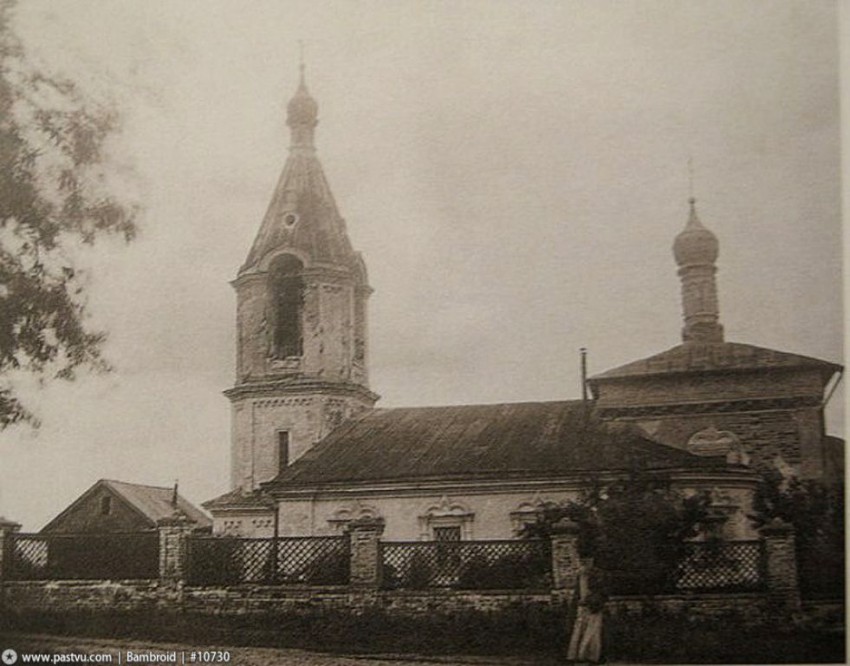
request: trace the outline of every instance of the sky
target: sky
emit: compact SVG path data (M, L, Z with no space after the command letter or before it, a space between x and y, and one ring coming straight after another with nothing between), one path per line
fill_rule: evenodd
M578 348L588 347L591 374L667 349L681 341L680 294L670 245L687 220L687 200L692 187L701 219L720 239L718 286L726 339L842 362L841 211L838 30L835 3L785 0L433 1L27 0L18 9L17 28L32 56L47 69L69 76L94 97L114 100L124 124L108 151L142 206L139 238L130 245L108 239L78 257L88 271L90 325L110 332L104 351L115 372L21 389L43 422L38 430L22 425L0 432L0 513L36 531L99 478L169 486L178 478L182 494L197 504L228 490L230 407L221 392L234 383L235 295L230 285L252 242L287 154L286 104L298 84L299 39L304 41L308 88L319 103L318 151L354 246L364 254L374 292L370 302L371 385L385 406L459 404L577 398L580 394ZM829 432L842 433L842 387L828 407Z

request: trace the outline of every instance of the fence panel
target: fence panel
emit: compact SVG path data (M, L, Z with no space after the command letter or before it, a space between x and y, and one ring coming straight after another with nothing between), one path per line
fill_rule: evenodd
M45 580L68 579L104 580L127 579L153 579L159 576L159 537L156 531L146 532L120 533L32 534L21 533L13 534L9 548L10 564L7 577L12 580Z
M616 564L606 568L611 594L674 594L678 592L756 592L764 589L766 585L766 564L763 541L706 541L675 544L657 548L655 560L658 565L654 568L645 565L639 569L617 569Z
M763 588L766 583L764 550L762 541L721 541L719 542L694 542L682 544L683 555L676 570L674 581L676 590L701 591L755 591Z
M437 588L474 589L548 589L552 586L551 567L551 548L548 540L515 540L511 541L479 541L381 542L384 587L414 589Z
M762 541L712 541L708 542L689 542L658 547L654 559L657 566L653 568L645 564L641 568L623 569L602 566L606 570L611 593L620 595L641 594L670 594L680 592L738 592L763 590L766 584L764 547Z
M189 541L188 575L187 580L190 585L230 585L244 583L279 584L344 585L349 582L350 558L349 538L345 536L323 537L240 538L232 537L192 537Z

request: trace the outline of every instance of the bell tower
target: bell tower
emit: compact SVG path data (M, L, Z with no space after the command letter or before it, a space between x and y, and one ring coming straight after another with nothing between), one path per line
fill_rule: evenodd
M346 419L374 406L378 396L369 390L367 367L367 302L370 292L364 260L352 247L315 150L314 139L319 107L307 90L302 63L299 87L287 107L287 122L291 136L289 154L250 252L233 283L237 297L236 379L234 387L224 392L232 403L231 486L247 493L272 478Z

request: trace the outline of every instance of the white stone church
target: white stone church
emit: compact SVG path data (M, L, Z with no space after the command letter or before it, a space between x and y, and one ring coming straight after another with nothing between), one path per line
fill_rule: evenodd
M718 240L700 223L692 199L689 221L675 240L674 253L682 283L684 325L682 345L589 379L592 400L384 409L375 407L379 397L369 388L367 306L371 291L363 258L353 248L313 145L319 106L307 91L302 67L301 82L286 111L292 140L289 155L256 238L233 284L237 294L236 384L225 392L232 404L231 491L203 505L214 515L214 533L247 536L299 536L340 534L352 519L380 516L385 522L385 538L393 540L513 539L542 507L577 497L590 478L614 479L637 466L666 477L685 492L708 492L719 516L719 536L751 539L754 533L747 517L762 468L771 465L802 477L830 479L841 475L843 441L825 436L823 402L842 369L836 363L723 340L715 280Z

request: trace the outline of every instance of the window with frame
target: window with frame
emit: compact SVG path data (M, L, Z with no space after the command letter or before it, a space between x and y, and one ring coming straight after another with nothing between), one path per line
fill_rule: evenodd
M289 460L289 448L290 442L289 431L282 430L277 432L278 465L279 473L283 473L288 466Z
M100 498L100 511L101 515L108 515L111 513L112 503L112 498L107 495Z
M455 501L444 495L439 501L427 507L419 517L420 533L420 539L424 541L462 541L473 539L472 526L474 514L466 504L459 501Z
M435 541L442 542L457 542L461 541L461 525L456 525L454 526L441 526L433 528L433 536Z

